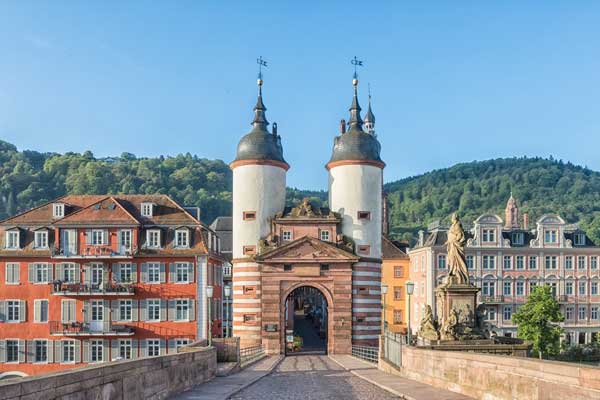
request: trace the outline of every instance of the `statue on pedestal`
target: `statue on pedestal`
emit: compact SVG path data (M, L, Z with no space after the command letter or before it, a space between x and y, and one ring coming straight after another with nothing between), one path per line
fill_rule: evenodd
M458 324L458 315L456 309L452 308L449 316L446 320L442 326L441 330L441 334L442 340L457 340L458 338L457 330Z
M452 224L448 232L448 238L445 244L447 247L448 271L448 276L446 280L446 284L450 284L469 285L469 279L465 254L466 236L461 222L457 213L454 213L451 218Z
M430 340L439 340L439 334L437 330L433 315L432 309L430 305L426 305L425 313L421 320L419 330L417 334L419 338Z

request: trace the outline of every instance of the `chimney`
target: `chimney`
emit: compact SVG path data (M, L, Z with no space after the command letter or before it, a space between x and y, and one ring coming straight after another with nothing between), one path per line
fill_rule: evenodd
M524 230L528 230L529 228L529 218L528 213L524 213L523 216L523 228Z
M423 230L419 230L418 233L418 246L423 246L425 241L425 232Z
M343 118L340 122L340 133L342 134L346 133L346 122Z
M386 238L389 234L389 225L388 204L388 200L387 193L384 192L382 195L382 233Z

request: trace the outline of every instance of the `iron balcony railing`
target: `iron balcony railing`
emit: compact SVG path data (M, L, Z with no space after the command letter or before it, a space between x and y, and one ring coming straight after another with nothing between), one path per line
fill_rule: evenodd
M352 345L352 355L357 358L361 359L368 362L377 364L379 357L379 349L376 347L362 346L356 345Z
M132 336L135 332L134 327L128 325L118 324L114 324L110 321L88 322L81 322L77 321L73 322L49 321L50 331L51 335L74 336Z
M486 303L503 303L504 301L504 296L501 295L497 296L487 296L483 295L481 298L481 302Z
M97 258L132 258L137 252L137 248L135 247L130 250L116 251L112 248L108 246L88 246L82 252L74 251L58 248L52 248L52 254L54 258L90 258L92 259Z
M85 283L67 283L60 281L54 281L52 284L52 295L64 295L66 296L71 295L80 296L103 295L108 295L131 296L135 294L135 289L132 285L119 283L110 282L97 284Z

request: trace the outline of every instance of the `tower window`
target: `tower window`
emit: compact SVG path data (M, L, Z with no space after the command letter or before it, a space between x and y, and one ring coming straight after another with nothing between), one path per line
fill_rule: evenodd
M292 265L290 264L284 264L284 271L292 271Z
M256 253L256 246L244 246L243 249L243 254L246 255L255 255Z
M244 314L243 319L244 324L255 324L256 322L256 315L254 314Z
M358 248L358 253L367 255L370 254L370 246L368 245L359 245Z
M243 220L247 221L251 221L256 219L256 212L254 211L247 211L243 212Z
M368 211L358 211L357 216L358 219L361 220L370 220L371 218L371 213Z
M328 271L329 269L329 264L321 264L320 266L320 270L323 271Z
M330 241L330 232L327 230L321 230L320 233L320 240L325 241Z
M285 241L291 241L293 237L292 235L292 231L283 231L282 234L282 240Z

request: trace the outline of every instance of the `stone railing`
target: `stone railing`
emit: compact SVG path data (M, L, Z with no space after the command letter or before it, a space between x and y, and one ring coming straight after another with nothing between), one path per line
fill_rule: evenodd
M585 400L600 399L600 367L586 366L579 364L541 360L526 358L473 353L432 350L403 346L402 351L402 367L398 368L382 359L379 363L379 368L385 371L479 399L557 400L572 399Z
M201 348L183 347L181 352L157 357L149 357L133 360L120 361L85 367L60 372L19 379L0 384L0 400L43 399L93 399L116 400L126 399L130 400L163 399L215 378L217 366L216 348Z

